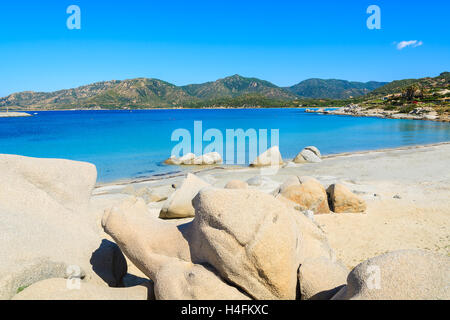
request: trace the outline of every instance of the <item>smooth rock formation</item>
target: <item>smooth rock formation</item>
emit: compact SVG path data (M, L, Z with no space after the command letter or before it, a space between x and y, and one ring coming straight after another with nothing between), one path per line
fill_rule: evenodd
M102 225L106 233L110 235L119 246L122 251L133 263L136 267L152 280L156 280L156 275L160 268L168 262L182 260L189 262L191 261L191 253L188 241L189 235L183 231L187 228L156 218L149 214L147 207L143 199L137 198L131 198L122 202L119 206L106 210L102 220Z
M240 180L231 180L225 185L225 189L248 189L248 185L247 183Z
M287 178L280 186L276 192L277 193L281 193L285 192L286 189L292 186L299 186L300 184L300 182L297 176L291 176Z
M309 146L304 148L306 150L312 151L317 157L321 158L321 153L317 147L313 146Z
M334 263L329 259L322 257L305 261L299 268L298 276L301 298L303 300L329 300L346 284L347 276L349 272L345 267L337 263Z
M221 156L218 152L211 152L195 158L193 163L197 165L207 165L220 164L224 161L223 160Z
M189 217L193 217L195 215L195 211L192 205L192 200L199 191L203 188L210 186L209 184L204 181L193 174L189 173L186 178L183 182L181 186L172 194L170 196L166 202L161 210L159 217L163 219L185 218Z
M335 258L322 231L309 219L302 214L290 208L270 195L254 190L235 190L203 188L193 201L196 211L194 221L186 223L175 223L158 219L150 215L143 199L128 199L119 206L105 212L102 222L104 228L135 266L155 282L155 291L158 298L170 299L180 297L188 299L200 297L217 297L210 292L221 286L224 298L235 299L245 299L249 297L259 299L294 299L296 295L297 275L298 267L306 261L321 257L335 264ZM210 265L213 269L204 269L206 265Z
M274 166L278 166L283 165L283 160L278 146L274 146L258 156L253 162L250 166L255 167Z
M309 210L311 210L316 214L323 214L330 213L328 202L327 194L325 188L315 179L311 179L300 185L294 185L290 186L283 191L281 195L290 200L296 203Z
M73 265L79 266L89 277L94 275L89 262L91 255L102 242L96 224L96 216L89 211L90 196L96 181L96 167L91 164L66 160L40 159L9 155L0 155L0 299L9 299L16 293L18 288L49 277L63 277L67 267Z
M336 213L360 213L365 212L366 208L366 204L364 200L360 197L351 192L348 188L341 184L333 184L327 189L327 193L329 198L329 203L332 211Z
M73 279L69 280L58 278L51 278L33 284L14 296L12 300L153 300L153 291L151 286L142 285L128 288L112 288L87 282L81 281L79 287L79 289Z
M237 289L227 284L216 275L213 271L209 270L203 266L181 261L166 264L160 269L156 275L154 291L157 300L249 300L250 298L242 293Z
M195 154L191 153L189 153L179 158L180 164L186 165L190 165L194 164Z
M277 200L271 196L260 192L247 190L224 190L204 189L194 198L193 202L196 209L196 217L192 223L201 246L193 248L200 260L213 266L223 278L242 289L253 298L260 299L295 299L297 279L296 275L299 263L299 253L301 237L293 214Z
M196 156L192 153L189 153L179 158L173 155L168 159L164 161L165 164L172 165L205 165L222 164L223 160L220 154L216 152L212 152L200 156Z
M304 148L294 159L294 163L317 163L322 162L321 157L321 156L317 155L321 153L317 150L317 151L310 149Z
M450 300L450 257L423 250L403 250L388 253L369 259L360 264L352 270L348 277L346 286L337 293L333 299L376 300Z

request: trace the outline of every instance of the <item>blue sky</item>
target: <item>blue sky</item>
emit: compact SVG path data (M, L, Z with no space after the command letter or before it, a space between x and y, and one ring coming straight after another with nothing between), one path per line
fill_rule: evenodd
M50 0L32 1L17 0L0 2L0 97L19 91L52 91L104 80L150 77L162 79L178 85L209 81L235 74L258 77L285 87L311 77L332 78L360 81L391 81L397 79L438 75L441 71L450 71L450 28L449 23L450 1L379 0L316 1L258 0L156 1L150 0L104 1ZM366 27L367 7L374 4L381 8L381 30L370 30ZM81 8L81 30L68 30L66 8L73 3ZM422 45L410 46L398 51L398 42L420 40Z

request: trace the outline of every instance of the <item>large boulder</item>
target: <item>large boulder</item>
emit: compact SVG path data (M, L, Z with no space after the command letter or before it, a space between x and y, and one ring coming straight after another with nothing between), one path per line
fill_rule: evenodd
M355 194L351 192L348 188L341 184L332 184L327 190L330 206L332 211L336 213L360 213L365 212L366 208L366 203L362 198Z
M88 278L96 275L91 271L90 258L101 242L100 231L97 227L97 217L89 210L90 196L96 182L96 167L91 164L66 160L40 159L0 154L0 299L9 299L16 293L18 288L30 285L35 282L50 277L63 277L67 267L75 265L85 272Z
M296 275L299 263L299 251L301 238L293 214L277 200L271 196L260 192L247 190L224 190L204 189L195 198L193 202L196 209L196 216L193 223L200 246L194 248L196 256L216 269L222 277L241 288L252 297L258 299L296 299Z
M309 163L307 162L314 163L318 163L322 161L321 158L321 154L319 150L315 147L311 146L303 149L294 159L294 163Z
M186 178L183 182L181 186L168 198L160 212L159 217L163 219L186 218L195 216L195 211L192 205L192 200L199 191L203 188L210 186L209 184L204 181L193 174L189 173Z
M292 185L286 188L281 194L281 195L290 200L302 206L309 210L311 210L316 214L323 214L330 213L328 202L327 194L325 189L320 182L315 179L309 179L305 183L297 185Z
M274 146L258 156L252 163L250 166L255 167L274 166L278 166L283 165L283 160L278 146Z
M317 163L322 162L321 158L319 157L313 152L309 150L303 150L294 158L293 162L296 163Z
M177 224L164 221L153 216L148 212L146 204L142 198L129 198L119 205L106 210L102 220L102 225L106 233L111 236L123 252L139 270L143 272L149 279L155 280L156 274L163 265L170 261L180 260L191 262L191 253L188 241L189 237L188 233L183 231L185 229Z
M367 260L360 264L352 270L347 279L347 285L338 292L332 299L378 300L450 300L450 257L423 250L402 250L384 254Z
M156 299L248 299L248 297L235 288L224 282L214 271L193 262L199 261L191 247L201 245L195 240L193 223L175 223L155 218L148 213L145 203L141 198L130 199L123 202L118 206L107 210L102 220L102 224L105 230L115 241L127 257L132 261L135 266L154 282Z
M317 147L313 146L309 146L304 148L306 150L312 151L314 154L320 158L322 157L320 156L322 156L320 151Z
M308 260L302 263L299 269L298 275L301 300L330 300L346 283L347 276L349 272L345 267L329 259L320 256L319 258Z
M127 288L113 288L96 284L81 281L78 286L72 278L68 280L59 278L51 278L33 284L14 296L12 300L152 300L153 296L153 291L151 285L143 285Z
M194 264L187 262L179 261L166 264L159 270L156 276L154 291L157 300L249 300L250 298L239 291L238 289L227 284L212 270L208 269L202 265Z

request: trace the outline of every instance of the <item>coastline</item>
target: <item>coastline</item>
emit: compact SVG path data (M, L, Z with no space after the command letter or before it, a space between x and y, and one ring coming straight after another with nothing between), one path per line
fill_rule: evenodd
M312 109L309 107L304 106L300 107L275 107L256 106L252 107L204 107L200 108L178 107L151 108L131 109L66 109L44 110L27 110L27 112L51 112L85 111L129 111L127 112L142 111L169 110L223 110L228 109L232 110L237 109L303 109L307 113L315 113L325 115L333 115L359 117L371 117L387 119L419 120L441 122L450 122L450 116L446 115L418 115L402 113L397 113L394 111L386 111L381 109L359 110L357 112L351 111L343 111L343 107L324 107ZM24 112L16 112L19 113L28 114ZM29 114L23 116L33 116ZM2 117L2 113L0 113L0 117Z
M4 118L19 117L32 117L32 115L25 112L0 112L0 118Z
M326 115L350 116L355 117L372 117L386 119L392 119L415 120L429 121L442 122L450 122L450 116L446 115L437 115L437 113L433 113L432 115L424 114L417 115L417 114L396 113L395 111L387 111L380 109L366 109L350 110L344 111L342 107L335 110L324 110L324 108L314 109L310 109L306 108L305 112Z
M109 182L99 182L95 184L95 189L106 187L123 186L134 184L139 184L149 182L158 182L170 179L184 177L187 173L200 174L214 170L232 171L249 169L258 170L257 168L252 168L242 165L229 165L227 166L218 164L220 165L205 165L203 166L187 165L178 166L179 170L174 172L170 172L162 174L157 174L142 178L127 178L116 180ZM443 142L427 144L414 145L391 148L387 148L368 150L363 150L322 155L322 159L331 159L343 157L366 155L396 151L401 151L424 148L441 146L444 145L450 145L450 141L446 142ZM284 167L286 167L288 163L292 162L293 159L284 159L285 163Z

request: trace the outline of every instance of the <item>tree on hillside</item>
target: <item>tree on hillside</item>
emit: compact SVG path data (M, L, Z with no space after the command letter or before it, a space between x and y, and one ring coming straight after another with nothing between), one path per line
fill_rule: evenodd
M414 99L416 97L423 97L423 93L421 88L416 84L414 84L405 88L402 92L402 96L406 99L410 101Z

